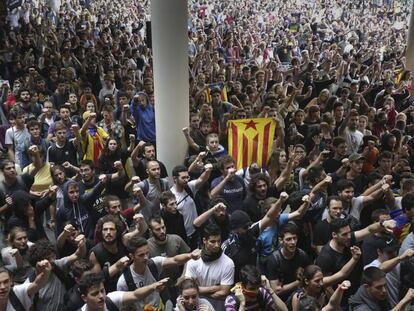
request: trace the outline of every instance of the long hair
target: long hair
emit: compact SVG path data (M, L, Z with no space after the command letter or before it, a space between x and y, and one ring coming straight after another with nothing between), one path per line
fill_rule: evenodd
M271 182L272 183L279 177L281 172L281 168L279 158L280 160L280 153L285 152L284 149L278 148L277 149L273 151L268 161L267 166L268 171L270 176Z
M103 151L102 152L102 156L104 156L109 159L114 158L120 158L121 143L115 138L112 135L110 138L106 140ZM112 153L109 149L109 143L111 140L115 140L117 143L117 147L115 151L113 152Z

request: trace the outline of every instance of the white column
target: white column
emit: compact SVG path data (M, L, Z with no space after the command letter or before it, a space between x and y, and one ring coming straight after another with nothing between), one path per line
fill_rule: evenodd
M177 165L182 163L187 149L187 145L181 129L189 124L189 83L187 47L188 45L187 22L188 15L187 10L187 0L151 0L151 22L154 78L155 113L156 128L157 158L165 164L170 176L172 168Z
M411 71L414 72L414 3L413 1L411 12L410 22L408 31L407 40L406 61L406 68Z

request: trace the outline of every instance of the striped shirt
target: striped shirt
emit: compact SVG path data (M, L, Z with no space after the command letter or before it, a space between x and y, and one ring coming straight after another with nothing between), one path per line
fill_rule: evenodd
M264 288L260 286L256 301L246 301L245 307L245 311L262 311L273 310L273 301L272 297L268 291ZM233 293L226 298L225 303L225 311L238 311L240 303Z

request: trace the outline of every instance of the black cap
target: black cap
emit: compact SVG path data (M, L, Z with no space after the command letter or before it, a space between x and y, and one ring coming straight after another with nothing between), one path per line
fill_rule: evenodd
M396 251L399 249L399 245L396 239L391 235L387 235L383 236L378 239L376 239L374 244L375 248L381 250L381 251L392 252Z
M247 226L250 226L252 222L249 216L246 212L239 210L237 210L233 212L230 217L230 224L231 230L239 228L243 228Z

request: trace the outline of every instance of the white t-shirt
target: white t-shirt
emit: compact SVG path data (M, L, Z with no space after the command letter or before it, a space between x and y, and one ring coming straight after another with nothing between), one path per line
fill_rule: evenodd
M5 144L8 145L13 145L15 154L15 161L20 167L22 163L22 155L25 148L25 143L29 138L30 140L30 135L27 129L25 128L20 130L15 127L13 127L6 130L5 139Z
M402 209L402 203L401 205L402 197L403 196L398 196L400 197L396 197L395 200L395 206L394 210Z
M192 236L195 232L195 228L193 224L194 220L198 217L196 206L194 201L191 197L185 190L181 192L177 192L174 186L169 190L175 195L177 204L177 209L183 216L184 220L184 224L186 231L188 237ZM198 187L196 187L197 180L193 180L188 183L188 186L195 196L198 190Z
M197 260L190 260L187 264L185 273L185 277L194 278L198 280L200 286L206 287L220 284L221 285L233 285L234 281L234 262L228 256L223 253L220 258L214 261L210 262L204 262L201 258ZM213 305L215 311L225 310L224 307L224 300L220 300L214 299L208 297L204 297Z
M349 214L347 210L344 210L344 213L352 216L358 220L360 220L360 216L361 212L364 207L364 202L363 204L364 198L364 196L359 196L357 197L352 198L351 203L351 208L349 212ZM328 211L326 208L322 216L322 220L326 219L328 216Z
M347 152L348 154L357 153L359 149L359 148L362 144L364 135L358 130L352 131L348 128L346 128L344 135L345 140L346 138L347 148Z
M129 267L136 287L139 288L152 284L156 282L156 280L147 266L145 270L144 275L140 275L136 273L133 269L133 264ZM154 292L147 296L146 298L135 303L136 310L142 310L145 305L148 304L158 307L160 302L160 296L158 292L154 291ZM118 280L117 285L117 291L129 291L128 287L125 280L124 274L122 274ZM155 263L159 274L162 272L162 265L165 258L161 256L157 256L150 259Z
M121 310L123 306L123 298L124 292L122 291L114 291L116 292L111 292L107 294L107 295L119 310ZM81 309L81 311L88 311L86 303ZM109 311L105 303L104 307L104 311Z
M28 294L28 288L31 283L23 283L25 284L17 285L13 286L12 290L15 294L26 311L30 309L32 304L32 300ZM14 311L16 310L11 303L9 298L7 306L5 311Z

